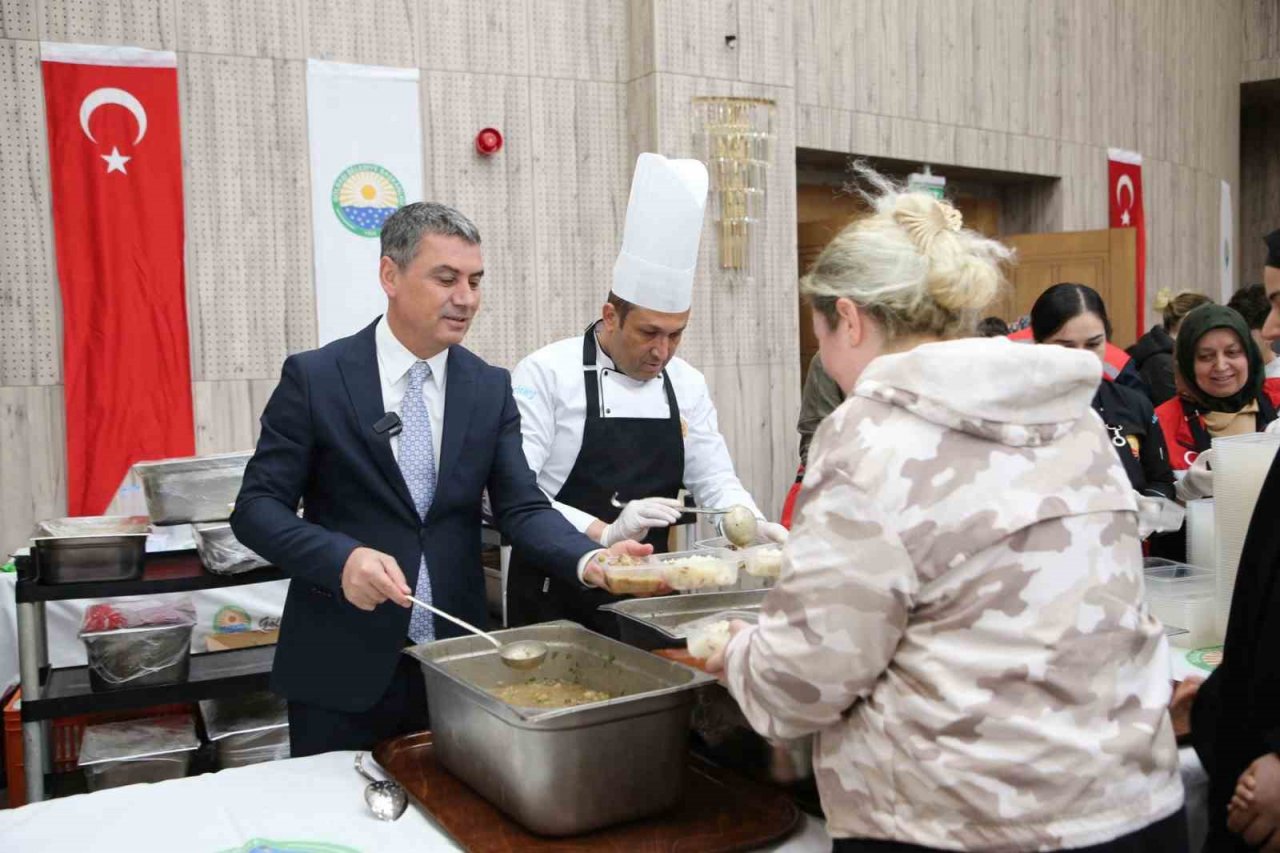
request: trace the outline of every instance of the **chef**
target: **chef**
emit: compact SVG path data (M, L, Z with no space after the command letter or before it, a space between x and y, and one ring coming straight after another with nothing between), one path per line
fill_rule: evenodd
M785 539L786 529L764 521L755 503L736 476L703 374L675 355L688 321L708 184L707 168L697 160L672 160L646 152L638 158L629 201L621 250L614 268L613 285L600 316L580 335L553 343L524 358L513 372L513 391L520 410L524 452L538 482L560 512L581 531L604 544L628 538L643 539L661 553L667 550L667 528L681 517L679 490L688 487L700 507L746 506L758 517L761 534L777 542ZM508 622L514 626L564 617L606 633L614 633L613 621L599 616L596 608L617 598L604 588L570 586L518 552L512 554L508 578ZM620 510L610 501L615 494L626 506Z

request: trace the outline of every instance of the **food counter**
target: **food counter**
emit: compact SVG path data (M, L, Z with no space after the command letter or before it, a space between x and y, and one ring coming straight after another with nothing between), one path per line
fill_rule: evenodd
M317 756L254 765L184 779L125 787L38 803L15 810L0 810L0 846L7 850L94 850L166 853L179 849L226 853L285 851L292 853L422 853L460 849L431 817L413 804L398 821L384 823L371 816L362 798L365 782L353 770L354 752L335 752ZM795 832L782 842L760 849L798 853L828 853L831 843L818 820L803 814Z

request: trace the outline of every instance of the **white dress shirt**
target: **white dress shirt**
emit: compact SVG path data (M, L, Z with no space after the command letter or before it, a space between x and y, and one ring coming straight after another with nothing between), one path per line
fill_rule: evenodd
M392 412L401 417L403 397L408 386L408 373L411 367L420 360L395 337L384 314L378 322L375 332L376 349L384 412ZM433 452L436 460L438 473L443 429L447 364L449 348L426 360L431 368L431 375L423 384L423 395L431 420ZM398 462L398 437L393 435L390 439L392 451Z
M566 518L584 533L596 516L553 500L571 473L581 449L586 419L586 392L582 354L583 336L575 336L546 346L523 359L512 374L513 392L520 410L524 452L540 487ZM718 428L717 415L703 374L676 356L666 367L679 406L684 438L684 483L700 506L723 507L742 503L760 516L758 508L737 477L725 442ZM619 371L597 343L597 368L601 416L665 419L671 416L661 376L645 381L634 380ZM625 483L618 483L624 500L653 496L628 494Z

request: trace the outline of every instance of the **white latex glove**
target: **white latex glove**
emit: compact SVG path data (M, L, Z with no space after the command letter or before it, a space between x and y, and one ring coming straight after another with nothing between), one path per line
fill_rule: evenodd
M1184 502L1191 500L1209 497L1213 496L1213 481L1212 474L1213 450L1209 449L1198 455L1191 467L1187 470L1185 475L1174 485L1178 499Z
M683 504L676 499L658 498L646 498L628 502L617 519L605 527L600 540L601 544L607 548L621 541L629 539L639 540L644 538L652 527L668 527L679 519L682 513Z
M1177 531L1181 527L1185 516L1185 509L1175 502L1159 496L1135 493L1138 506L1138 522L1140 538L1144 540L1154 533Z
M789 536L789 531L781 524L765 521L757 521L757 528L758 534L774 543L781 544L786 542Z

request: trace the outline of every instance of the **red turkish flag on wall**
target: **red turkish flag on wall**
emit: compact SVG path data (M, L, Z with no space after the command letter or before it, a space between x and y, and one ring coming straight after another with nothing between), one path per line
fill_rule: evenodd
M1145 332L1146 303L1145 294L1145 221L1143 200L1141 166L1142 158L1138 153L1113 148L1108 150L1109 168L1110 228L1132 227L1136 229L1136 337L1140 338Z
M45 43L42 52L57 265L63 307L63 362L68 474L68 513L87 516L103 512L133 462L195 453L183 263L184 222L176 60L172 52Z

